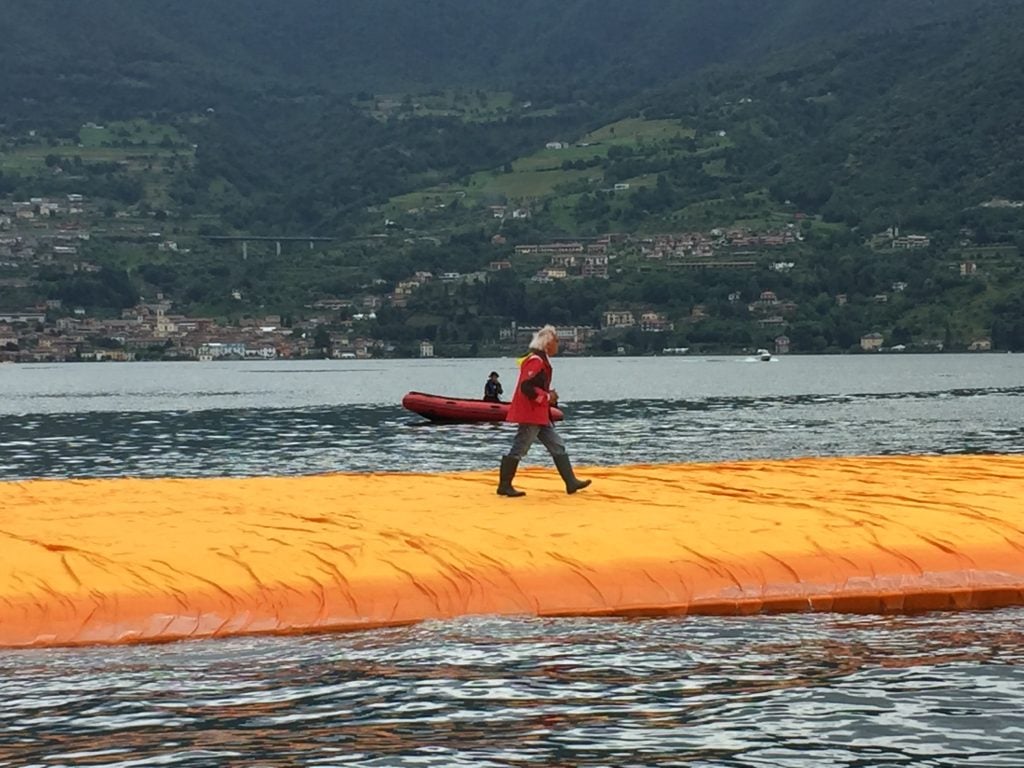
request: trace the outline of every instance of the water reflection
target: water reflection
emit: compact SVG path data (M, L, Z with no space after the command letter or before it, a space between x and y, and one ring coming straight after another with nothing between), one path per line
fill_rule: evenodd
M274 765L578 765L733 765L737 766L1020 765L1024 696L1024 611L906 617L789 616L668 620L518 620L470 619L350 635L246 639L149 647L34 651L0 654L0 728L7 736L0 747L0 761L45 765L251 765L260 759Z

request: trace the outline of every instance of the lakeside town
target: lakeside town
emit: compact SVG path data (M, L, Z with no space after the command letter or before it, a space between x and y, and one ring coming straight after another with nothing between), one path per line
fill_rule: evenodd
M740 227L643 235L614 234L585 239L509 244L501 233L492 236L491 245L503 255L491 261L486 269L470 273L417 271L392 283L381 280L354 296L319 296L290 318L274 313L247 315L231 320L182 313L162 291L142 298L115 317L97 316L55 297L29 306L0 306L0 362L29 362L331 358L350 359L402 356L434 357L435 342L425 337L410 348L380 334L375 322L381 308L405 308L416 292L432 282L452 285L485 283L502 270L530 268L532 283L596 279L621 280L622 263L639 272L653 268L746 272L761 269L783 273L795 268L791 248L803 242L801 214L776 229L757 232ZM0 287L15 290L28 287L38 270L85 274L99 272L101 266L88 258L89 244L112 235L140 250L172 255L190 252L160 226L163 222L153 215L149 230L123 210L95 211L82 194L69 194L62 198L34 197L27 200L0 200ZM668 335L681 326L697 324L709 317L707 305L697 302L682 316L673 316L652 306L601 306L599 326L564 324L559 329L566 354L623 354L628 349L615 340L625 330ZM771 334L774 355L792 352L786 329L800 306L796 302L769 289L750 296L737 289L727 294L730 305L745 306L751 324ZM533 329L508 319L484 345L492 349L515 350L527 342ZM900 233L895 227L875 237L874 247L903 251L928 248L928 235ZM905 344L889 344L875 329L865 328L858 343L861 351L905 351ZM890 291L871 298L881 304L906 289L906 281L893 281ZM529 215L529 210L490 206L487 216ZM968 351L988 351L991 339L972 339ZM244 237L226 238L246 256L248 244ZM973 261L959 264L961 276L970 277L977 268ZM944 342L937 338L918 346L941 352ZM239 289L225 284L224 290L240 303L243 297ZM839 307L847 303L847 294L839 293L832 298ZM665 353L678 353L683 347L666 342Z

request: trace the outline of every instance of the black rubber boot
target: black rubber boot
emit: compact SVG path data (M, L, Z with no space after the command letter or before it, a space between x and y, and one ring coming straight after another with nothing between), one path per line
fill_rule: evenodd
M567 493L572 494L587 487L591 484L592 480L579 480L575 475L568 455L561 455L553 457L556 466L565 484Z
M519 463L519 459L509 456L504 456L501 460L499 485L497 489L497 494L510 497L518 497L526 495L525 492L515 489L512 485L512 481L516 473Z

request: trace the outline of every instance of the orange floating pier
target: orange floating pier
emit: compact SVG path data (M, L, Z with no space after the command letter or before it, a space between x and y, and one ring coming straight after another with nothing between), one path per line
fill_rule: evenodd
M1002 456L830 458L709 464L642 465L577 469L594 486L569 497L552 467L523 468L515 484L529 495L516 499L495 496L496 471L443 474L356 474L252 478L43 480L0 483L0 646L16 647L157 641L250 634L350 630L477 614L552 616L643 616L804 611L885 612L985 608L1024 604L1024 457Z

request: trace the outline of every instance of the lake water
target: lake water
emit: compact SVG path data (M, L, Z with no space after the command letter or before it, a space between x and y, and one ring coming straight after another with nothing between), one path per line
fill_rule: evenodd
M0 651L0 766L519 766L1023 766L1024 752L1024 609L900 617L819 615L655 620L471 618L389 630L295 638L252 638L133 647ZM494 467L513 435L508 425L433 425L400 408L401 396L409 389L476 398L492 368L511 390L516 366L509 360L355 361L0 366L0 480L34 477L260 475L382 470L451 471ZM871 356L789 357L768 364L745 358L556 358L555 379L567 415L561 431L578 465L837 455L1024 452L1024 355ZM539 447L526 461L546 466L550 461ZM3 488L0 484L0 557L2 553Z
M420 470L447 471L492 467L509 445L513 428L507 425L434 425L400 407L401 397L410 390L479 398L488 372L497 370L509 392L515 384L515 360L452 360L109 364L0 366L0 477L310 474L334 471ZM568 418L559 428L578 464L616 464L826 455L1024 452L1024 355L865 356L789 357L765 364L750 358L567 358L555 360L555 382ZM526 460L541 463L549 461L540 448Z

